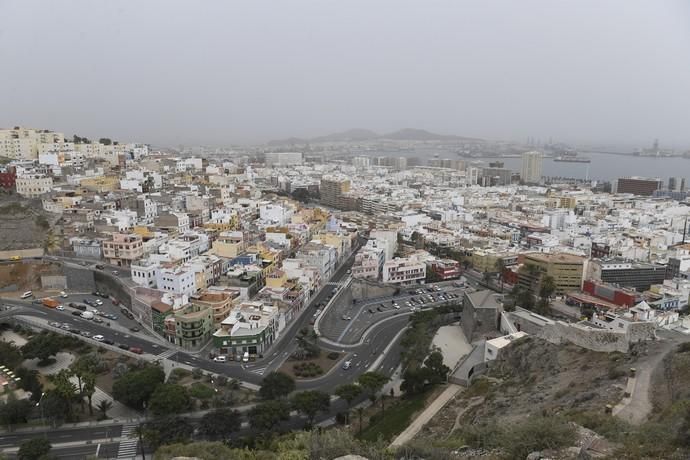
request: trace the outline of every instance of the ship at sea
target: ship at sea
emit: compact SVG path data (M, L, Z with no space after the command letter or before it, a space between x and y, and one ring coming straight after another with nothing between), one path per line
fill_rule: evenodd
M578 156L577 152L565 152L560 155L555 157L553 161L558 162L584 163L590 163L591 159L587 157Z

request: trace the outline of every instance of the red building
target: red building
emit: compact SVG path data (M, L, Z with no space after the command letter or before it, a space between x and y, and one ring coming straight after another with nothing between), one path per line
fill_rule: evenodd
M431 271L435 274L442 280L447 280L452 279L459 278L461 274L460 264L457 261L449 259L444 259L431 262L430 267Z
M641 299L640 294L635 291L621 288L608 284L598 282L594 280L586 280L583 285L582 291L594 297L602 299L617 305L631 307L639 303Z
M0 170L0 187L6 190L11 190L15 189L16 181L16 169L13 167L9 167L3 170Z

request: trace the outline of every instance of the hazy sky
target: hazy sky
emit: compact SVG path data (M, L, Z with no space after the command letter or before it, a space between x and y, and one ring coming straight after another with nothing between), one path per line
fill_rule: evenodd
M448 134L522 140L528 136L568 140L650 144L658 136L662 145L690 146L690 3L686 0L597 0L357 1L353 0L133 1L55 1L0 0L0 126L26 125L88 136L166 144L257 142L290 136L314 136L361 126L383 133L410 126Z

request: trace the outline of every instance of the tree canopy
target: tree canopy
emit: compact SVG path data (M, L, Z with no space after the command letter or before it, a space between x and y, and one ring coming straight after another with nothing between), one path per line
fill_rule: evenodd
M22 346L21 351L25 358L31 359L34 358L38 358L43 363L47 362L50 357L58 353L64 345L61 337L53 333L44 332L31 337L26 344Z
M262 399L269 400L277 399L285 397L295 389L295 381L289 375L279 372L270 372L263 380L259 392L259 394Z
M354 384L344 384L337 387L334 393L339 397L346 401L349 407L356 398L361 395L362 391L362 387L358 385Z
M46 438L37 437L36 438L24 441L20 444L17 456L19 460L37 460L46 458L52 448L51 444Z
M358 377L358 383L368 392L371 397L381 390L384 385L389 381L389 378L382 374L375 372L365 372Z
M271 431L282 421L289 420L290 408L288 403L282 400L270 400L261 403L252 408L248 414L250 424L253 429L261 431Z
M211 439L227 439L229 435L241 428L241 417L239 412L235 410L225 408L221 408L207 413L202 417L199 429L202 434Z
M330 406L330 396L326 393L315 390L297 392L291 399L291 403L293 408L307 417L308 422L308 426L312 426L315 416L320 412L327 411Z
M163 383L165 376L164 371L158 366L150 365L141 369L128 371L115 381L113 385L113 398L132 408L141 410L149 400L159 384Z
M190 409L192 402L186 387L180 385L163 383L157 386L150 398L148 406L151 412L156 415L169 415L182 413Z

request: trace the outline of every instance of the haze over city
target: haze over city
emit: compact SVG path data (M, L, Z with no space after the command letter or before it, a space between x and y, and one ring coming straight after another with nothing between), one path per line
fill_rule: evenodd
M407 127L463 136L524 141L528 137L578 143L602 143L625 146L649 146L656 137L665 146L686 149L690 143L686 122L690 117L690 28L690 5L683 1L594 1L560 2L544 1L457 2L335 1L247 2L68 2L0 1L0 58L4 64L0 98L0 127L17 125L41 127L98 138L135 139L159 145L257 143L293 136L312 137L353 128L365 128L384 133Z

